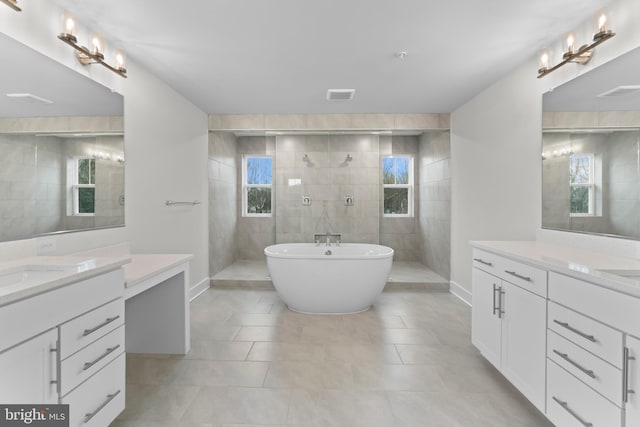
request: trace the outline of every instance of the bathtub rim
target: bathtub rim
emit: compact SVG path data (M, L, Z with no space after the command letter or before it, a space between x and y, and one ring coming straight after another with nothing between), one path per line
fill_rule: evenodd
M395 252L393 248L384 245L365 243L342 243L338 247L335 243L330 246L320 245L318 246L313 243L281 243L265 247L263 252L266 257L284 259L301 259L336 260L356 260L361 261L386 259L393 258ZM333 251L341 248L354 246L372 246L386 249L384 252L371 254L354 253L344 254L334 254ZM281 253L274 252L270 249L278 246L297 246L301 246L318 248L318 254L309 254ZM333 254L329 255L325 254L326 250L331 250Z

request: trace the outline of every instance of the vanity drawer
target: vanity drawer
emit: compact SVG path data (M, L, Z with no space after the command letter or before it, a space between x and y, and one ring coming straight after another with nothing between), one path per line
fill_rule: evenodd
M534 267L506 258L502 258L500 266L501 271L499 275L504 280L543 297L547 298L547 271Z
M591 283L556 273L549 272L549 299L579 312L631 335L640 336L640 298L628 295Z
M121 353L117 358L71 393L61 399L61 404L69 404L70 420L69 427L102 427L107 426L125 409L125 354Z
M548 303L548 328L622 370L623 333L622 333L603 324L552 302Z
M613 427L622 425L622 410L577 379L548 358L547 363L547 408L546 415L554 425L565 427L583 427L587 425L594 427Z
M70 391L79 384L97 372L111 361L124 352L124 327L121 326L90 345L61 362L61 395L64 395Z
M473 254L473 266L529 291L546 298L547 294L547 273L546 271L502 256L478 249L474 249Z
M61 359L63 360L87 345L115 329L124 323L124 299L120 298L85 314L62 325L60 329L61 345Z
M547 357L555 362L571 373L581 381L588 385L614 403L621 406L622 402L622 371L602 360L550 330L547 331Z
M473 249L473 266L496 276L500 276L500 266L503 259L502 257L489 252L477 249Z

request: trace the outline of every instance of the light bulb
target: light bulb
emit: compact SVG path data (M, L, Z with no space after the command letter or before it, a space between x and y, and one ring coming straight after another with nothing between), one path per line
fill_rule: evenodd
M549 57L548 53L545 52L541 55L540 60L540 66L545 69L548 68L549 64Z
M598 31L601 32L605 31L606 21L607 23L607 18L605 14L604 13L599 17L598 22Z
M73 19L69 17L69 18L66 19L65 24L66 34L73 34L75 26L75 23Z
M120 52L119 51L116 55L116 64L118 69L124 69L124 55Z
M567 37L566 44L567 42L567 51L573 53L574 49L574 42L575 44L574 36L571 34L570 33Z
M96 53L100 53L101 50L100 41L98 38L99 37L94 37L92 41L93 46L94 48L94 52Z

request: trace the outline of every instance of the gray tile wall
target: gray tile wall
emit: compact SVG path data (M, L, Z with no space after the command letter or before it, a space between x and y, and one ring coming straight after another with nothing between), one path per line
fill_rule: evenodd
M209 255L210 259L209 266L211 277L232 263L236 260L237 196L237 172L236 159L237 155L236 138L232 133L212 132L209 136L208 172L209 178Z
M450 279L450 217L451 195L450 172L450 131L427 131L420 136L418 150L420 178L420 189L418 225L421 247L421 254L420 261L434 271L445 278Z
M640 184L639 156L640 148L639 131L631 132L612 132L605 143L608 150L608 167L605 181L603 185L608 206L610 229L614 234L629 236L640 237L640 194L639 182Z
M394 249L394 261L421 261L421 247L420 236L418 232L418 220L420 209L420 171L418 153L418 136L382 136L380 143L380 165L384 156L395 155L411 155L414 159L414 200L413 217L407 218L395 218L382 215L380 219L380 243ZM383 205L383 188L379 184L380 204ZM378 183L383 181L380 175ZM379 167L381 173L381 166Z
M276 174L276 242L312 242L315 233L341 233L343 242L379 243L379 203L380 173L379 160L379 137L375 135L287 135L277 137L276 148L277 163ZM311 206L302 206L302 195L309 195L312 199ZM345 206L344 198L348 195L353 196L354 206ZM346 162L346 156L352 154L352 161ZM309 158L309 163L303 160L305 153Z

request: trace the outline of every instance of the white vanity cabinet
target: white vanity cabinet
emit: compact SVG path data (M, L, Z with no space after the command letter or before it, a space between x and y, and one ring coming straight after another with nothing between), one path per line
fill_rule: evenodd
M0 386L0 402L4 404L23 404L27 402L35 402L47 404L58 403L57 384L57 372L56 367L58 334L56 329L52 329L10 349L0 353L0 383L5 384L11 384L11 387Z
M634 395L640 379L635 357L640 355L640 342L630 334L637 335L640 331L640 299L581 280L551 271L549 278L548 361L547 415L550 420L560 426L565 419L572 419L575 425L610 426L640 426L639 396ZM566 386L566 378L576 383L571 391Z
M472 342L490 362L526 396L535 406L544 411L545 401L546 289L547 285L546 272L524 264L480 250L474 250L472 325Z
M119 263L110 270L61 286L0 306L0 402L22 404L69 403L71 426L107 426L124 408L125 401L124 318L124 275Z
M631 336L627 336L626 341L626 348L624 361L626 364L625 369L628 375L626 379L625 387L627 391L626 394L625 414L626 426L640 426L640 339Z

